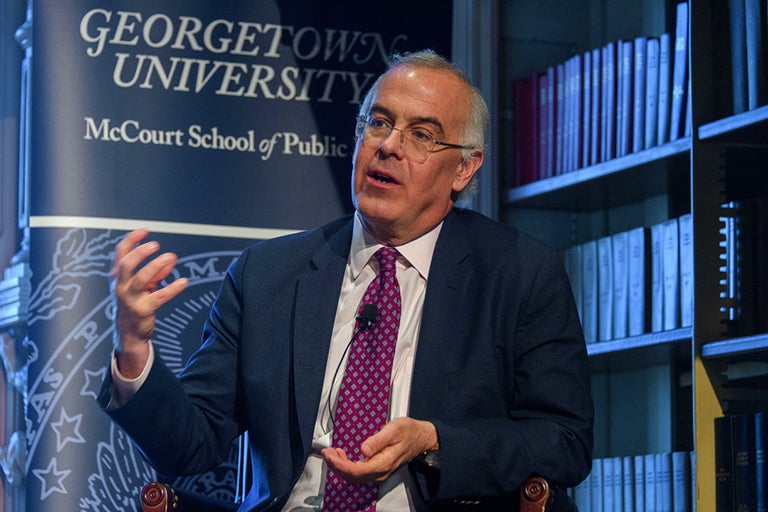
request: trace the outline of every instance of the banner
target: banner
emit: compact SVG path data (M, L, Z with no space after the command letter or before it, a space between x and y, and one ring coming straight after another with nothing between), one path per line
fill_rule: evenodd
M30 262L33 273L28 342L27 425L27 511L137 511L139 487L157 476L118 428L99 409L94 399L107 372L113 333L108 277L115 245L129 228L149 227L163 248L181 255L174 277L189 276L190 286L179 298L160 311L155 342L159 356L176 372L199 344L201 327L227 266L249 242L315 226L352 210L349 185L357 105L392 53L430 47L447 56L450 49L451 3L442 1L411 3L396 1L377 11L352 1L224 0L150 1L34 0L31 114ZM233 498L235 458L215 472L177 480L176 484L227 499Z

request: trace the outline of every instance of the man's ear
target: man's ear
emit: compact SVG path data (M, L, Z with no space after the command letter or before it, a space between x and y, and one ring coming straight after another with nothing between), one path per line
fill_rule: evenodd
M473 150L471 154L468 158L463 158L459 164L458 170L453 183L453 188L454 192L461 192L469 183L482 164L484 157L484 151L477 149L479 150Z

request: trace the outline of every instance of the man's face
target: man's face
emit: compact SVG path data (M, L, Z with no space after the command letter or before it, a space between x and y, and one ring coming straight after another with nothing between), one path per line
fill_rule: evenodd
M405 153L405 144L401 144L401 131L410 128L427 130L437 140L452 143L460 143L470 112L468 86L448 71L418 68L401 65L391 70L382 78L378 91L373 99L370 115L385 120L396 128L386 139L374 142L364 136L359 137L356 145L352 181L352 199L366 227L380 242L395 245L405 243L429 231L442 220L454 203L454 194L463 190L482 161L482 153L478 148L477 155L465 163L460 149L437 146L421 164Z

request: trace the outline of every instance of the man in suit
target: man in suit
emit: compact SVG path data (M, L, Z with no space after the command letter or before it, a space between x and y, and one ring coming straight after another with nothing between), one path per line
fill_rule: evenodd
M539 474L562 486L574 486L588 474L591 462L593 414L585 346L571 291L559 255L533 239L471 211L453 207L481 165L488 114L484 100L458 68L429 50L395 57L361 104L351 182L355 213L311 231L258 243L245 250L227 273L204 330L204 342L177 380L154 354L151 341L157 309L184 290L187 281L180 279L158 288L176 264L175 254L161 254L144 229L132 232L118 245L112 274L116 306L116 343L111 372L99 400L163 474L198 473L221 463L236 435L248 430L255 483L240 510L346 510L330 503L336 481L350 491L374 488L374 504L360 505L360 510L499 510L515 506L512 497L527 476ZM367 300L369 283L385 274L375 254L382 247L394 248L398 294L396 344L387 375L386 424L344 449L333 433L341 413L339 394L355 351L353 339L383 320L360 307Z

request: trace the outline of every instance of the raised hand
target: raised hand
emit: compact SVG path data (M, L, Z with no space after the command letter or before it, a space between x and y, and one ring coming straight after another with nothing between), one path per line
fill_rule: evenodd
M153 258L161 248L155 240L141 243L149 234L148 230L140 229L131 232L117 245L114 263L110 273L111 286L115 305L115 333L114 342L118 368L123 377L132 378L138 376L146 364L149 352L148 343L154 331L157 310L184 290L189 282L186 278L177 279L160 289L159 284L171 274L177 261L177 256L172 253L162 253Z

